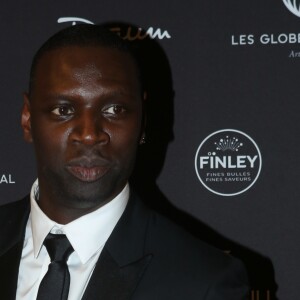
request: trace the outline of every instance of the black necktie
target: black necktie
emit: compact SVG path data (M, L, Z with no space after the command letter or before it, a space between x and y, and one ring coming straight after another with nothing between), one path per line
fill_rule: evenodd
M41 282L38 291L37 300L67 300L68 296L70 281L70 276L67 264L68 257L74 250L71 245L67 238L65 234L53 234L49 233L44 242L46 248L51 259L51 262L48 267L48 270Z

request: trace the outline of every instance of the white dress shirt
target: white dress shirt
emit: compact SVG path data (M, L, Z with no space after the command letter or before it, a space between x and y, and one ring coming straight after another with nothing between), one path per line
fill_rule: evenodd
M27 224L26 229L24 242L19 270L18 285L17 289L16 300L31 300L36 299L39 286L42 279L47 271L50 260L47 250L43 245L43 241L49 232L56 234L65 233L74 249L68 260L68 264L70 275L70 287L68 300L77 300L81 299L103 248L106 242L126 207L129 197L129 186L127 184L120 194L111 201L98 209L75 220L65 225L58 224L47 217L39 207L36 201L35 196L38 190L38 182L36 181L33 185L31 190L30 199L31 210Z

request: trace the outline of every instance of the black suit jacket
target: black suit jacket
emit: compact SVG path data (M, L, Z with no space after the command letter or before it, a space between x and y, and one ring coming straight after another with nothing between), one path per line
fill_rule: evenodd
M239 261L195 239L165 218L146 208L136 196L132 196L125 211L107 242L101 254L82 300L123 300L127 299L138 300L164 300L168 299L177 300L237 300L248 299L247 274ZM15 300L20 259L22 251L25 228L30 209L29 196L20 201L2 206L0 210L0 299Z

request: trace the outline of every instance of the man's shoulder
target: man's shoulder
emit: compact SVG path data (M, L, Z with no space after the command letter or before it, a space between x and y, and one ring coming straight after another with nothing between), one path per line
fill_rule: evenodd
M184 299L185 296L190 299L218 299L246 299L248 291L248 282L246 270L241 261L206 243L197 238L175 223L164 216L150 209L147 227L147 235L145 243L145 253L152 253L152 259L145 274L145 280L144 284L151 282L152 286L156 286L156 290L150 291L155 295L160 295L161 291L165 290L166 295L171 295L172 299Z
M207 265L210 270L223 268L235 261L236 259L221 250L214 247L197 238L175 223L164 216L152 210L149 222L149 227L148 243L158 253L162 253L169 259L175 259L175 257L184 257L185 263L190 263L194 267L201 266L202 268Z
M21 200L13 202L0 206L0 226L1 230L0 241L0 255L9 249L13 245L17 242L22 240L24 236L25 228L29 213L30 209L30 204L29 197L26 197Z
M16 201L14 201L0 205L0 214L3 211L8 211L12 209L25 207L29 205L30 203L30 199L29 195L26 195L25 197Z
M147 218L146 230L145 249L149 249L154 255L162 257L166 262L169 261L175 260L179 257L184 257L185 263L194 267L201 266L202 268L207 265L211 270L223 268L237 260L220 249L218 249L206 243L200 239L194 236L179 225L165 216L143 204L141 198L135 197L138 214L142 215L143 223Z
M23 199L5 204L0 206L0 222L7 222L7 220L12 218L15 219L19 218L25 214L29 213L30 205L30 201L29 196L25 196Z

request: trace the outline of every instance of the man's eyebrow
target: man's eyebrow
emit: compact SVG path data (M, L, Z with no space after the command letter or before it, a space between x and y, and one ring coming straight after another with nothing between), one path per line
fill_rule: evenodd
M125 89L121 87L120 88L112 89L107 89L103 88L101 95L97 96L100 98L108 98L106 99L117 97L128 97L133 98L131 97L136 97L137 93L128 89ZM49 92L45 97L50 100L57 101L76 101L78 98L78 96L82 98L85 96L81 96L76 93L71 93L63 91L61 92Z
M54 92L56 93L50 92L52 93L48 93L45 97L46 99L55 101L58 100L73 101L75 100L75 96L74 96L67 94L62 93L58 93Z
M120 89L116 89L109 91L106 93L105 92L105 96L132 96L135 94L133 93L127 89L121 88Z

